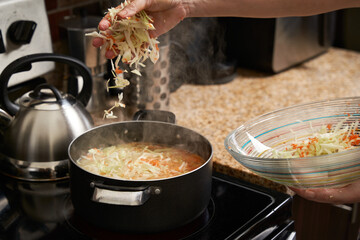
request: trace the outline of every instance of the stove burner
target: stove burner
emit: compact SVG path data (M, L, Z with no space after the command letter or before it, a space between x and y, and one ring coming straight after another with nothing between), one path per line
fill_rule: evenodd
M139 234L133 233L127 233L111 231L95 226L87 221L76 213L72 206L71 200L69 196L65 203L64 210L64 215L69 211L68 209L72 208L73 210L72 214L65 216L66 221L67 225L71 230L75 232L83 239L115 239L138 240L159 240L182 239L188 239L200 232L207 227L213 218L215 214L215 205L213 199L211 198L207 208L201 215L191 222L174 230L170 230L166 232L154 233Z

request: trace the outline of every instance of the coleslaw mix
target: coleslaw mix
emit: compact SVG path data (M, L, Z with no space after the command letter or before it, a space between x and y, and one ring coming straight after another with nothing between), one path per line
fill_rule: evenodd
M148 31L156 29L152 23L153 21L144 10L131 17L120 19L117 15L123 8L129 4L129 1L125 0L119 7L108 9L108 19L110 23L109 28L105 31L94 32L86 34L86 36L97 37L104 39L104 47L108 50L113 51L117 57L116 57L115 61L111 61L112 67L112 73L115 85L110 87L109 83L110 79L108 81L107 88L123 88L130 84L128 80L124 78L124 74L123 73L128 71L120 69L119 65L120 61L125 64L127 64L132 68L131 72L140 76L142 75L138 69L138 66L145 67L144 63L148 58L155 64L159 58L159 50L157 38L151 38ZM117 117L112 114L112 109L115 107L126 107L122 104L115 104L113 108L105 111L104 117L109 118ZM120 95L119 99L123 97Z
M319 131L315 132L311 136L304 140L300 141L295 140L291 145L287 147L282 151L273 150L273 158L299 158L317 156L340 152L350 149L354 148L360 144L360 139L359 135L355 133L358 129L359 122L357 121L348 126L343 127L343 124L346 119L337 124L334 129L330 123L326 126L322 126Z
M178 148L161 145L138 142L134 142L132 143L127 143L101 148L93 148L83 155L77 160L77 164L84 169L95 174L118 179L138 180L157 179L165 178L180 175L193 170L201 166L205 161L198 155Z

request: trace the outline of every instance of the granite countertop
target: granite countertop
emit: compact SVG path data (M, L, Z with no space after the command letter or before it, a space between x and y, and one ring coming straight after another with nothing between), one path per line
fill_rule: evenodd
M236 78L229 83L216 85L183 85L170 95L170 109L176 116L178 125L193 129L207 138L213 146L213 154L214 170L239 178L252 183L283 192L290 191L284 186L258 176L248 170L230 156L224 146L224 138L232 131L246 121L259 115L288 106L316 101L343 97L358 96L360 92L360 53L336 48L331 48L328 52L289 70L273 75L266 74L244 69L238 69ZM101 119L94 118L96 126L105 122Z

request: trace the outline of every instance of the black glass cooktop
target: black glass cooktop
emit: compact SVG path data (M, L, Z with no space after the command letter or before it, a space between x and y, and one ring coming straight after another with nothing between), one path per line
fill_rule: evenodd
M284 239L293 229L293 223L291 219L291 196L259 187L225 175L213 173L212 194L208 207L202 215L189 224L170 231L143 235L135 234L127 234L119 232L110 232L92 225L77 215L71 204L69 185L69 181L47 182L29 182L19 181L1 176L0 181L0 239L124 239L129 240L133 239L160 240L164 239L169 240L174 239L203 240L240 239Z

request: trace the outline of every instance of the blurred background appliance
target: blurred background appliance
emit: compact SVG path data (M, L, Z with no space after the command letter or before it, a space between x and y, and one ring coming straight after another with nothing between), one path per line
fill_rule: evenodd
M351 50L360 51L360 8L352 8L350 9L345 9L337 11L336 18L336 31L334 43L335 47L343 48Z
M51 40L49 26L44 0L2 0L0 3L0 73L9 64L16 59L28 54L41 53L52 53L52 42ZM15 85L37 77L49 72L54 69L55 65L53 62L45 62L40 64L35 64L30 72L20 73L15 74L9 83L10 87Z
M246 18L219 18L219 23L225 27L225 42L226 40L225 54L230 61L235 61L238 67L250 68L256 70L275 73L280 72L319 55L325 52L331 45L334 38L335 30L336 12L304 17L291 17L264 19Z
M60 23L60 27L66 31L67 45L70 56L74 57L82 61L90 69L93 80L93 86L92 95L86 109L90 112L102 111L102 110L106 109L106 82L107 78L106 74L108 69L108 61L105 57L106 48L96 48L92 46L92 37L85 36L85 34L97 31L97 26L102 17L90 16L83 16L81 17L75 17L66 19ZM73 85L68 86L68 92L73 93L75 96L79 87L81 89L82 82L81 79L74 79L77 81L67 81ZM72 68L70 71L74 71Z

